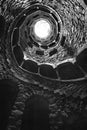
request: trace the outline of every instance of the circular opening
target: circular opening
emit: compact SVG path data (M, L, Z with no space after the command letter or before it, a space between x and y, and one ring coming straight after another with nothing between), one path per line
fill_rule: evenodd
M50 22L44 19L41 19L37 21L34 26L34 32L36 36L40 39L47 39L50 35L52 30L51 29L51 24L49 23Z

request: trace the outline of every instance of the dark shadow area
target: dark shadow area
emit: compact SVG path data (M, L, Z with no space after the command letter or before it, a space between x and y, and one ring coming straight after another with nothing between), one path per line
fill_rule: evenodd
M44 65L40 65L40 75L41 75L48 78L53 79L57 79L57 74L55 70L51 65L47 65L43 64Z
M57 67L57 72L58 70L59 76L62 77L60 78L65 80L78 79L84 77L84 75L78 66L78 65L70 63L71 62L68 62L64 63Z
M82 70L86 73L87 73L87 48L85 49L77 56L76 63L79 67L81 67Z
M83 0L83 1L85 4L86 6L87 4L87 0Z
M39 96L35 96L26 102L26 106L24 112L22 123L21 130L50 130L49 125L49 117L48 113L49 115L49 110L47 101L46 101L41 97Z
M18 90L17 84L13 82L10 80L0 80L0 130L6 130L7 125L8 123L8 119L11 112L12 107L15 101L15 100Z
M0 16L0 38L2 38L4 34L5 26L5 20L3 16L1 14Z

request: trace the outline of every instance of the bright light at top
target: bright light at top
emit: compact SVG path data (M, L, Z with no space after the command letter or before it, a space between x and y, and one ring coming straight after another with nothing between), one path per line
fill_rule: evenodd
M48 21L44 20L39 20L41 21L36 22L34 30L36 35L41 39L43 39L47 38L50 34L51 30L50 23Z

